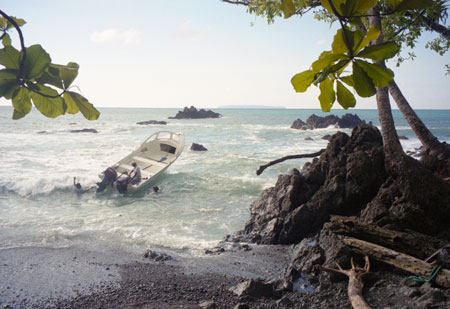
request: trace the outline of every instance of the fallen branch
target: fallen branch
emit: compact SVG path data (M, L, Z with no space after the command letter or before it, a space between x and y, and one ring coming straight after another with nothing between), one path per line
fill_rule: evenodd
M329 225L330 230L334 233L341 235L349 236L376 244L422 259L424 259L434 253L439 249L445 247L448 243L440 239L412 231L401 232L390 229L382 228L375 225L363 222L355 217L332 216Z
M314 153L308 154L291 155L287 156L281 158L270 162L264 165L261 165L257 171L256 172L257 175L260 175L266 168L284 161L292 159L311 158L313 158L321 155L325 150L326 149L322 149L319 151Z
M368 255L378 260L403 270L425 278L428 278L433 271L434 265L408 255L371 243L353 238L347 237L343 239L343 243L357 253L363 255ZM450 288L450 271L442 267L434 278L434 282L442 287L446 288Z
M343 270L341 266L336 262L338 269L329 268L321 265L316 265L315 267L323 271L335 273L344 275L349 278L348 287L348 296L351 303L354 309L370 309L371 307L367 304L362 295L363 287L364 286L363 279L364 276L369 273L370 267L370 262L368 256L365 256L365 264L363 268L359 267L354 264L353 258L351 258L351 264L352 268L349 270Z

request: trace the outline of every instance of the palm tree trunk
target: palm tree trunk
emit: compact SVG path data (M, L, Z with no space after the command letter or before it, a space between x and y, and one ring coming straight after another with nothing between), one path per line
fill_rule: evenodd
M378 111L378 115L381 128L386 158L386 167L389 169L395 165L397 160L401 159L405 154L399 140L395 126L392 114L389 97L388 88L376 88L376 99ZM369 11L369 23L381 30L382 28L381 23L381 19L379 15L379 7L377 5ZM383 36L381 33L375 42L377 44L383 42ZM385 61L377 61L377 64L385 67Z
M411 107L406 99L403 95L395 81L391 81L393 82L388 86L389 92L392 97L395 101L399 109L411 127L418 138L426 149L431 149L440 146L441 143L439 141L424 124Z

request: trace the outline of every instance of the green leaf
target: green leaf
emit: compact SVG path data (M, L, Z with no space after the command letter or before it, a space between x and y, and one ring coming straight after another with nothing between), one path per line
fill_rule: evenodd
M388 0L387 2L389 7L395 11L411 10L418 9L423 9L431 7L434 4L432 0Z
M22 87L16 91L15 92L12 98L12 104L15 110L16 111L22 113L23 115L24 116L29 113L32 107L31 101L28 89Z
M65 108L64 103L61 97L52 98L46 97L38 93L31 91L31 97L34 104L39 111L45 116L50 118L54 118L64 114L65 112ZM58 95L57 91L53 89L40 84L34 84L32 88L37 91L43 94L50 96L56 96Z
M66 112L70 114L74 114L78 113L80 109L79 108L77 104L77 103L68 92L65 92L63 96L64 101L67 107L67 108Z
M16 77L19 71L15 70L7 69L2 69L4 70L0 70L0 97L4 96L7 99L11 99L13 94L19 87L18 83L17 85Z
M336 94L338 103L345 109L347 109L350 107L354 107L356 104L356 100L353 94L339 81L337 81L337 92Z
M60 76L64 83L64 85L65 89L69 88L72 83L76 78L78 74L79 65L78 64L73 62L69 62L66 66L59 65L55 65L53 66L58 66L60 69Z
M331 67L330 66L330 71L339 75L340 75L350 62L350 58L348 58L340 61Z
M335 100L335 92L333 88L333 82L331 79L327 78L325 80L320 83L319 87L320 91L319 100L321 105L322 111L327 112L329 112Z
M64 89L63 81L62 80L60 76L60 72L59 68L54 67L54 64L50 64L44 71L42 75L36 79L36 83L37 82L41 84L46 84L54 86L60 89Z
M339 77L341 78L339 79L348 85L348 86L353 87L354 87L354 83L352 75L348 76Z
M343 30L341 29L339 29L334 37L332 44L332 49L333 53L337 54L341 54L348 53L349 49L348 49L343 36ZM324 0L326 1L328 0Z
M5 33L2 40L2 44L5 46L10 46L11 44L11 39L8 33Z
M74 101L85 118L89 120L97 120L100 114L99 111L95 109L93 105L85 98L76 92L68 91L64 93L64 99L69 109L69 105L74 104L70 100Z
M333 63L338 60L347 57L343 54L335 54L329 51L327 51L322 53L318 60L313 63L312 66L312 71L316 73L320 72L321 71Z
M385 87L393 80L394 74L392 70L382 67L377 64L373 64L365 61L359 60L354 61L365 71L376 87Z
M328 10L329 13L335 15L335 14L330 4L330 1L332 1L333 4L338 14L343 15L342 7L345 3L347 0L325 0L321 0L321 3L324 8Z
M295 14L296 10L295 6L292 0L282 0L281 3L281 8L284 14L284 18L288 18Z
M368 46L361 51L357 54L357 57L366 58L368 58L374 60L383 60L388 59L393 57L398 53L400 49L397 44L392 41L388 41L390 42L385 42L380 44Z
M291 82L296 92L305 92L309 87L312 83L314 81L315 73L309 70L305 71L297 74L292 77Z
M45 69L47 68L51 61L50 55L43 49L41 45L37 44L26 48L26 57L24 67L24 76L29 80L34 79L42 75Z
M14 48L13 46L9 45L7 46L6 46L2 49L0 49L0 64L4 66L9 69L19 69L19 63L20 55L19 51Z
M356 16L367 15L368 10L372 8L377 2L377 0L347 0L343 6L343 15L346 17Z
M374 85L372 81L365 71L360 67L356 61L354 62L353 63L353 74L352 78L354 83L354 88L358 95L362 97L368 97L373 96L376 92L375 86Z
M21 27L26 23L25 20L11 16L9 17L14 20L19 27ZM6 29L10 29L14 27L13 24L8 21L7 20L7 25Z
M379 36L381 32L380 31L377 27L373 26L371 26L368 31L366 35L359 44L358 46L355 46L354 52L355 54L359 52L362 48L366 47L371 41L376 40Z
M14 109L12 118L13 120L17 120L22 118L25 117L26 114L21 112Z

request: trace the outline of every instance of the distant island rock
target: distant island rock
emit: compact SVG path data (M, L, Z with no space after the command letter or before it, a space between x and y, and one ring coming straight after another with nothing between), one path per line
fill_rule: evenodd
M194 143L192 144L190 149L194 151L207 151L207 147L206 149L203 145Z
M183 111L179 111L175 117L169 117L169 119L191 119L210 118L220 118L222 115L218 113L212 112L214 111L202 109L198 110L193 106L189 107L191 108L185 107Z
M90 129L86 128L84 129L76 130L72 130L69 132L74 133L97 133L99 132L95 129Z
M165 121L147 120L149 121L144 121L138 122L135 124L142 125L167 125L167 122Z
M349 113L344 115L340 118L334 115L330 115L323 117L318 116L314 114L309 117L306 121L306 123L300 119L295 120L291 126L291 128L296 129L300 129L305 130L309 129L326 128L330 126L334 126L338 128L353 128L359 125L366 124L366 122L360 119L356 114L351 114ZM371 123L368 124L371 125Z

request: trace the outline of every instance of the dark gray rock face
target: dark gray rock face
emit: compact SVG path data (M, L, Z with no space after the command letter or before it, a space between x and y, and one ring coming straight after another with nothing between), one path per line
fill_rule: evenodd
M239 232L236 238L266 244L288 244L297 243L310 234L318 231L329 218L330 214L347 215L357 214L377 193L379 188L386 178L384 170L384 155L381 136L377 128L365 125L355 128L350 137L344 133L338 132L332 136L325 152L318 158L314 159L312 163L306 164L301 172L295 169L288 175L280 175L275 186L264 190L251 206L251 216L243 231Z
M198 110L193 106L189 107L191 108L185 107L183 111L179 111L176 115L175 117L169 117L169 119L191 119L210 118L220 118L222 115L218 113L212 112L214 111L202 109Z
M203 145L194 143L192 144L190 149L194 151L207 151L207 147L206 149Z
M344 115L340 118L334 115L330 115L323 117L318 116L314 114L309 117L306 121L306 123L299 119L295 120L291 126L291 128L305 130L309 129L326 128L330 126L334 126L338 128L353 128L359 125L366 124L366 122L360 119L356 114L351 114L349 113Z
M161 125L165 125L168 123L164 121L148 120L150 121L146 121L138 122L135 124L142 125L154 125L152 124Z

